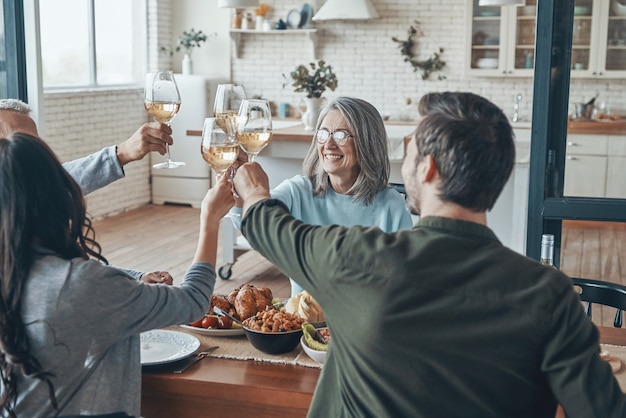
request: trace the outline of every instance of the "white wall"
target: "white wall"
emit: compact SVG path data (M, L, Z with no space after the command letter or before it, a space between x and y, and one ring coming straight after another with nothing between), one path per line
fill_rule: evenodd
M217 37L212 37L199 48L195 48L192 53L193 69L194 73L201 74L213 79L230 79L230 50L231 44L228 30L230 26L231 9L216 7L217 0L176 0L173 5L171 32L171 45L175 45L179 35L183 32L191 29L200 30L209 35L217 32ZM172 56L172 65L174 72L181 73L181 63L183 55L182 51Z

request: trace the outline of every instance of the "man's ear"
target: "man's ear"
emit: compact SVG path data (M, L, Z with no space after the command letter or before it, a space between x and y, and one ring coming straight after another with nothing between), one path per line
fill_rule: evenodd
M419 167L419 174L421 182L431 182L435 177L437 173L437 170L436 166L435 161L432 155L427 155L423 157L423 158L421 163Z

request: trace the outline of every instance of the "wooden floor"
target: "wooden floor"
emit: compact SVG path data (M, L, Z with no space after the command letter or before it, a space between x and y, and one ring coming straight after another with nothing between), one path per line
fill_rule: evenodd
M199 218L199 210L187 206L165 205L149 205L95 222L96 238L102 247L102 253L111 264L142 271L169 271L176 284L180 283L193 258L198 238ZM230 280L217 279L214 293L225 294L246 283L270 287L275 297L286 298L290 296L290 285L287 277L255 251L248 251L237 258ZM221 264L221 251L218 250L218 268Z
M168 270L174 278L175 283L180 283L193 257L198 237L199 210L187 206L165 205L149 205L95 222L96 238L103 248L102 252L111 264L143 271ZM564 223L562 238L561 269L570 276L592 278L626 284L626 224L605 224L594 222L577 222L569 221ZM240 255L233 267L233 273L230 280L217 279L215 293L224 294L245 283L266 286L272 290L275 297L286 298L291 294L288 278L255 251L249 251ZM608 326L612 325L614 310L594 310L594 322ZM222 265L220 251L218 251L218 267Z

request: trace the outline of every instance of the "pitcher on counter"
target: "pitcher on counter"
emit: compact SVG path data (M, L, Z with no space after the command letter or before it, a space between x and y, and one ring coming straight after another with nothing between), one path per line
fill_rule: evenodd
M389 185L390 166L387 135L382 117L375 107L361 99L349 97L339 97L329 103L321 112L311 144L303 163L303 174L284 181L269 193L272 197L281 201L296 218L313 225L376 226L387 232L394 232L403 229L410 229L413 223L403 196ZM231 211L231 218L238 229L241 221L241 200ZM291 297L295 296L304 289L298 284L299 276L291 277Z
M569 277L504 247L487 225L486 211L492 208L512 171L515 153L512 128L503 112L491 102L472 93L429 93L421 98L418 109L423 117L410 141L402 170L409 206L421 219L412 229L388 234L377 228L308 225L294 218L280 200L271 198L267 176L256 162L241 165L234 179L235 190L243 200L242 232L253 248L301 284L321 305L333 337L309 412L310 417L514 417L553 418L560 403L569 417L626 417L626 397L605 361L599 357L599 332L585 314Z

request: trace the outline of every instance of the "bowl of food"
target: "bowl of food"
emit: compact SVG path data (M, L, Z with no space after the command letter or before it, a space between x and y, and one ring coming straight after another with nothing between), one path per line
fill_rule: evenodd
M327 327L319 328L315 328L312 324L306 323L303 326L303 334L300 343L303 349L308 356L322 365L324 363L330 340L330 333Z
M283 309L278 310L272 306L267 306L265 310L243 321L242 325L245 333L250 343L257 349L265 353L274 355L286 353L291 351L298 346L302 333L302 325L304 320L296 315L288 313Z

